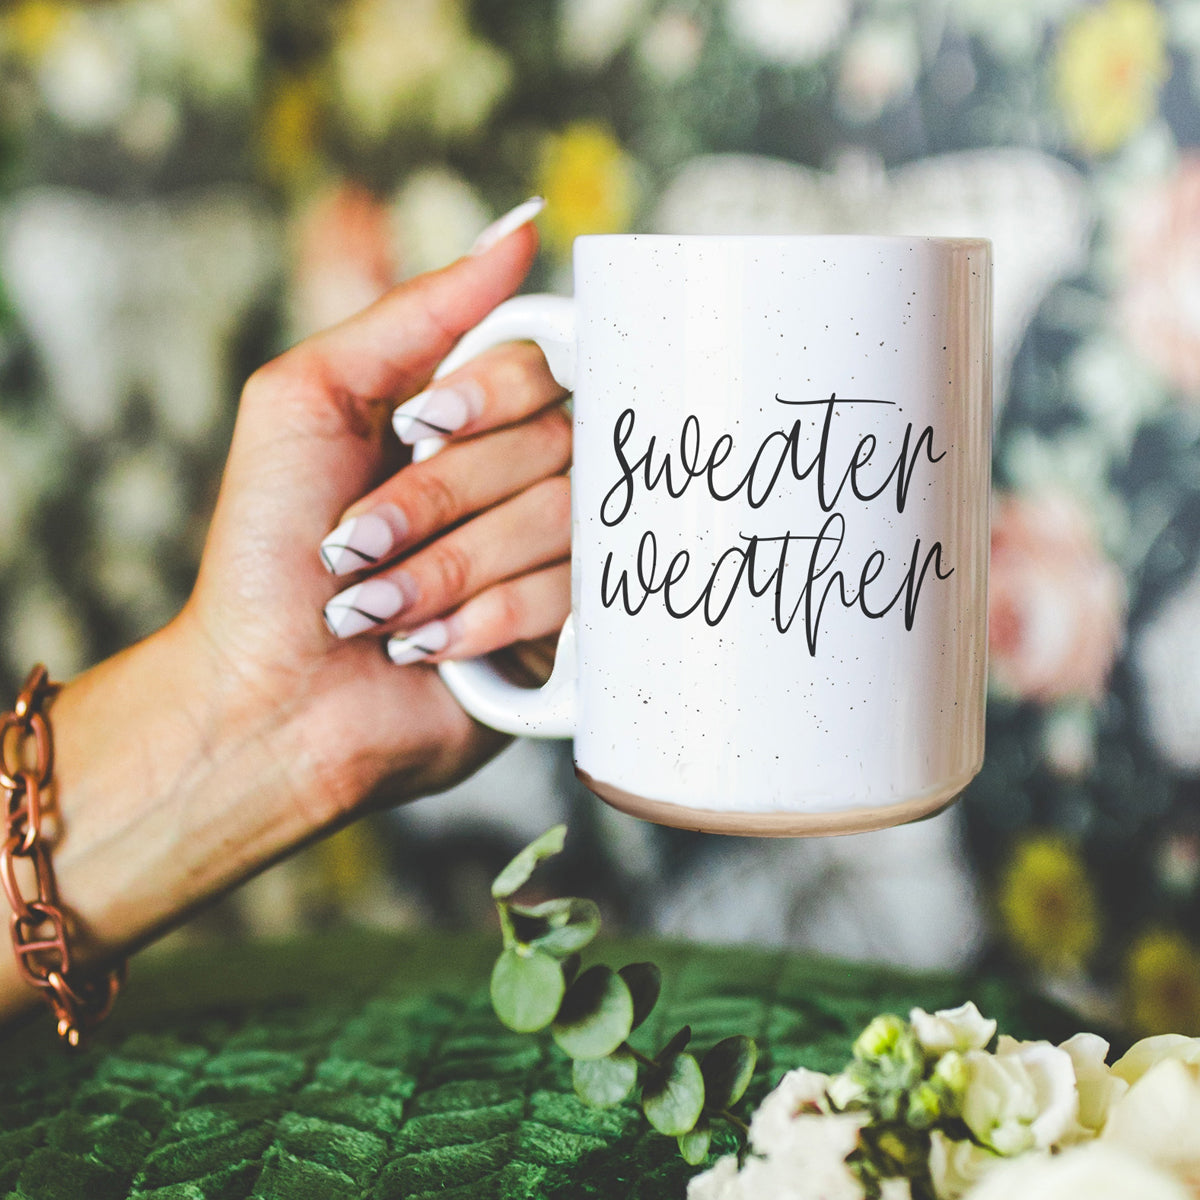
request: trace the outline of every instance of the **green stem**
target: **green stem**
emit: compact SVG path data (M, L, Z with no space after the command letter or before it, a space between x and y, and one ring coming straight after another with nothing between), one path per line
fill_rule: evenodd
M627 1052L638 1062L643 1066L654 1067L658 1065L654 1059L641 1052L631 1045L626 1041L618 1048Z
M743 1120L727 1110L714 1111L713 1116L725 1120L741 1133L742 1137L748 1139L749 1135L749 1126Z

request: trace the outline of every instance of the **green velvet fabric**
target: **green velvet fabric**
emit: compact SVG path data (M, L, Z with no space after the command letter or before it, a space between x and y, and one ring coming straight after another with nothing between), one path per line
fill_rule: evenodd
M602 1113L584 1108L571 1093L569 1064L545 1036L514 1035L501 1027L491 1013L486 987L497 939L428 937L405 939L356 933L289 944L250 945L135 962L118 1010L87 1051L69 1056L56 1044L46 1013L7 1032L1 1043L0 1196L25 1200L243 1200L379 1200L619 1197L623 1200L681 1198L691 1170L677 1157L674 1142L648 1132L632 1103ZM664 998L634 1041L651 1046L688 1022L700 1050L732 1032L750 1032L760 1043L760 1063L749 1097L756 1101L788 1067L840 1067L854 1035L876 1011L952 1005L971 996L1015 1035L1069 1034L1058 1015L995 980L913 975L777 952L642 942L609 942L596 955L614 965L651 957L664 968Z

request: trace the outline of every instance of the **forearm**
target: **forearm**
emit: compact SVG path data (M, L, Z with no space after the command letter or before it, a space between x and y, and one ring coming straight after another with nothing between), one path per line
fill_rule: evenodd
M73 915L72 967L116 960L184 918L188 912L311 835L320 818L301 804L302 746L292 744L291 725L267 712L250 718L230 705L228 683L204 675L213 665L185 648L178 623L67 684L52 704L49 715L55 743L52 819L47 825L60 902ZM14 954L0 947L0 1020L35 1000L36 993L18 975Z

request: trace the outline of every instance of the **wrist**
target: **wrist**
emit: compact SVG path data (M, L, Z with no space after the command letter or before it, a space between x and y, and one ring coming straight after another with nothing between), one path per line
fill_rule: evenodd
M59 900L73 917L72 962L97 968L130 952L310 835L309 816L298 802L296 748L288 745L290 726L271 711L233 702L235 692L183 619L64 686L48 711L55 744L50 833ZM14 1010L34 997L17 974L14 958L0 955L0 1013Z

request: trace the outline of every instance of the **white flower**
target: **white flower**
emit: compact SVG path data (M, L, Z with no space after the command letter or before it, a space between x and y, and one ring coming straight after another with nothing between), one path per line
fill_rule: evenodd
M438 267L465 253L481 230L490 222L492 215L474 190L461 176L444 166L430 166L414 172L404 183L389 205L393 237L405 275L411 275Z
M741 1195L737 1157L733 1155L727 1155L718 1160L714 1166L689 1180L687 1191L687 1200L734 1200Z
M986 1175L981 1184L967 1193L967 1200L1193 1200L1191 1193L1169 1174L1125 1151L1097 1142L1092 1142L1055 1156L1032 1155L1002 1164Z
M105 468L97 483L92 502L97 521L105 535L117 542L145 547L176 534L178 525L186 514L179 502L179 486L180 462L161 445L114 456Z
M41 577L18 576L14 581L18 586L14 602L10 606L4 633L6 650L11 661L20 663L42 661L51 664L56 677L67 678L79 672L87 664L84 634L79 621L79 615L65 599L60 588Z
M630 37L634 27L642 18L648 6L647 0L562 0L559 16L559 44L561 54L568 63L596 70L606 65Z
M730 28L736 37L767 60L785 65L796 65L815 60L831 48L847 24L850 10L849 0L728 0L727 17Z
M857 1145L859 1132L869 1119L866 1113L828 1114L817 1112L830 1077L803 1069L789 1071L775 1090L766 1097L752 1118L750 1140L753 1151L739 1171L734 1157L727 1157L689 1183L687 1200L863 1200L863 1188L844 1161ZM905 1200L907 1189L893 1188L884 1194L891 1200Z
M957 1008L940 1010L931 1015L921 1008L912 1008L909 1019L919 1042L928 1053L941 1054L951 1050L963 1052L983 1049L995 1034L997 1026L995 1021L983 1017L974 1003L968 1001Z
M453 137L470 131L485 119L511 82L511 63L490 43L474 37L468 26L462 0L356 0L347 7L345 32L336 45L334 56L335 75L343 105L364 135L378 138L394 125L417 126L426 123L439 132Z
M1139 1041L1120 1059L1112 1066L1112 1073L1132 1085L1158 1063L1168 1059L1188 1064L1200 1064L1200 1039L1176 1034L1164 1034L1145 1038Z
M947 18L965 32L979 34L991 48L1009 59L1030 59L1036 55L1044 37L1047 24L1056 21L1076 4L1078 0L1004 0L1003 4L991 0L958 0L947 9Z
M1167 1058L1150 1067L1112 1108L1101 1137L1104 1142L1120 1148L1167 1170L1189 1186L1194 1194L1200 1193L1200 1065Z
M765 1097L753 1115L750 1126L750 1142L756 1152L767 1156L788 1146L796 1118L803 1113L815 1113L830 1082L830 1076L803 1068L797 1068L787 1073L774 1090Z
M940 1200L957 1200L999 1163L1004 1161L999 1155L971 1141L952 1139L936 1128L931 1135L929 1166L935 1192Z
M1091 1033L1079 1033L1061 1044L1061 1048L1070 1056L1074 1067L1079 1100L1076 1129L1068 1134L1068 1140L1082 1140L1095 1136L1104 1127L1113 1104L1128 1090L1128 1082L1114 1074L1105 1061L1110 1046L1103 1038Z
M175 92L181 81L203 99L214 103L245 92L250 87L259 50L252 3L248 0L128 0L122 7L125 22L137 43L145 74L167 93Z
M704 42L704 32L696 18L683 10L669 10L659 15L648 27L637 44L638 58L642 65L662 82L672 83L690 74L698 63Z
M965 1056L968 1067L968 1082L963 1102L963 1119L981 1143L1008 1157L1035 1149L1050 1149L1074 1125L1079 1108L1073 1063L1067 1052L1046 1042L1018 1042L1003 1036L994 1055L976 1049Z
M1141 683L1142 702L1152 742L1169 764L1188 772L1200 769L1200 573L1194 573L1177 592L1171 594L1135 639L1134 660Z
M37 78L43 100L50 112L65 124L85 132L97 132L111 127L125 112L135 97L136 71L134 48L110 13L72 9L47 47L37 70Z
M911 22L892 21L862 24L851 36L842 58L837 85L838 106L849 119L864 122L873 121L890 105L910 94L920 68L920 52L915 31Z

